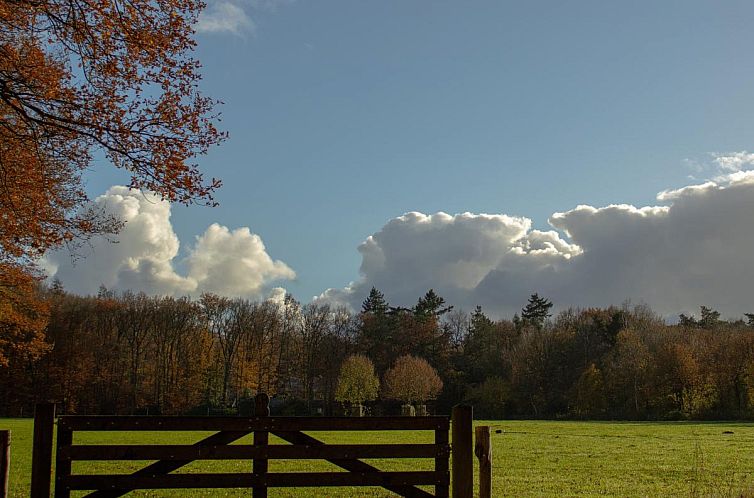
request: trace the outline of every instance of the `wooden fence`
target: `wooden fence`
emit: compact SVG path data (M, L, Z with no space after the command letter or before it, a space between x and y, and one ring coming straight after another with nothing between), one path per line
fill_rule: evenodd
M256 417L62 416L58 418L55 475L55 497L68 498L72 490L90 490L89 497L117 497L137 489L223 488L252 488L254 498L266 497L269 487L356 486L379 486L405 497L450 497L450 450L449 433L451 417L443 416L417 417L269 417L268 397L262 394L256 397ZM74 444L74 433L82 431L212 431L216 433L191 445L96 445ZM454 463L453 474L453 498L471 498L473 482L471 407L454 407L453 436ZM39 405L35 417L33 466L31 498L49 498L54 414L53 405ZM434 431L434 444L327 444L309 435L304 431L405 431ZM72 474L72 461L157 460L131 474ZM275 459L324 459L347 472L301 472L277 473L268 471L268 461ZM251 461L249 471L240 473L171 473L197 460L247 460ZM434 460L433 471L383 471L360 459L418 458ZM229 444L253 433L253 444ZM290 444L269 444L270 433ZM434 493L417 486L433 487Z

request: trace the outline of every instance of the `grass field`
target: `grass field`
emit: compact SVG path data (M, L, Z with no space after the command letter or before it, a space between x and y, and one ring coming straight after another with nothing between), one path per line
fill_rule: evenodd
M493 427L493 496L617 496L624 497L667 496L710 496L719 497L754 496L750 491L754 489L754 423L625 423L603 422L494 421L476 423ZM11 497L28 497L31 456L32 421L27 419L0 419L0 429L12 429ZM394 442L432 442L432 432L344 433L311 433L328 442L354 443L387 442L383 436L388 433ZM320 488L316 489L270 489L269 497L284 497L324 496L328 497L391 496L388 492L367 488ZM117 443L190 444L208 433L118 433ZM184 472L197 471L239 472L252 467L246 460L193 464L185 468ZM271 461L270 471L341 470L324 462ZM250 491L226 490L222 491L192 490L188 492L141 492L137 496L250 496ZM87 473L127 473L139 468L139 462L97 463L85 463ZM379 467L392 470L430 469L430 460L369 460ZM92 444L114 442L116 438L101 433L73 441ZM74 465L74 472L83 472L84 468Z

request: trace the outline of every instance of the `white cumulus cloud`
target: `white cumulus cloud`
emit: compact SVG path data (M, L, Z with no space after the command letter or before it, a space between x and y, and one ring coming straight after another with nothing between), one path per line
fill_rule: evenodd
M431 287L445 297L448 302L469 309L478 304L495 316L512 316L534 291L551 298L560 309L570 306L604 306L625 301L645 302L664 315L693 311L704 303L734 317L754 310L750 289L754 278L754 171L739 170L703 184L660 193L657 198L663 205L641 207L619 204L599 208L584 205L550 216L551 231L534 231L528 218L497 215L463 213L458 215L410 213L391 220L358 247L362 255L361 278L342 289L328 289L318 299L347 304L357 309L373 285L383 291L392 304L410 306Z
M203 290L220 294L229 295L259 294L269 280L295 279L295 273L283 261L274 261L267 253L261 238L245 227L231 231L226 227L214 223L198 239L188 258L189 273L188 278L201 284Z
M229 296L263 297L267 292L280 293L279 289L271 286L275 281L295 279L296 273L283 262L270 257L261 238L245 227L233 230L218 224L212 224L196 241L183 262L188 270L184 276L175 269L180 243L170 221L171 205L152 194L116 185L94 201L95 206L103 208L126 223L113 244L104 238L95 238L81 260L74 263L66 252L60 251L46 255L43 265L49 275L59 278L68 290L82 294L96 293L100 285L116 290L130 289L144 291L150 294L197 295L203 292L212 292Z

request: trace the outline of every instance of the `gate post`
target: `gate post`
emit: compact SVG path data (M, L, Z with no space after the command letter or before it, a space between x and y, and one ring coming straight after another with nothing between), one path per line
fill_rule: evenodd
M9 490L9 478L10 458L11 430L0 430L0 498L7 498Z
M255 398L255 417L260 418L268 417L270 415L269 402L269 398L267 394L263 393L258 393ZM255 458L253 461L253 475L264 478L268 470L268 462L267 458ZM267 431L254 431L253 441L254 447L267 447L269 435ZM267 498L267 486L264 482L262 485L253 487L253 498Z
M452 498L473 498L473 441L472 432L473 410L471 406L465 405L455 405L452 410L452 492Z
M52 463L53 435L55 412L55 405L52 403L41 403L36 405L34 418L33 441L32 471L31 478L31 491L30 496L33 498L50 498Z

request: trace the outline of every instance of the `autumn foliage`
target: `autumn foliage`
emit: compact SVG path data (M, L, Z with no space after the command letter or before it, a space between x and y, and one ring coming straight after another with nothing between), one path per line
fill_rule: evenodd
M385 373L385 397L399 400L406 403L423 402L436 398L442 389L443 383L436 371L425 359L407 355L397 358L395 365Z
M335 397L336 401L358 404L376 399L379 391L379 380L375 373L374 365L370 359L363 355L359 354L355 354L350 356L344 360L341 366Z
M47 324L47 304L37 298L37 282L26 273L16 267L0 264L0 368L9 366L13 358L20 361L33 361L37 359L50 349L44 338L44 331Z
M695 419L754 419L754 318L726 320L702 310L701 318L687 317L683 323L667 324L644 306L564 310L542 324L491 319L478 307L471 315L459 310L428 318L422 308L371 306L357 315L316 302L302 305L289 296L281 301L254 301L210 295L197 299L150 296L128 292L115 293L102 289L98 296L83 297L67 293L58 284L45 289L21 272L12 281L5 272L0 299L0 416L19 416L31 413L36 402L54 399L62 412L86 414L250 413L254 393L263 391L271 395L273 413L291 415L342 414L348 403L369 401L370 412L376 415L399 414L400 404L428 401L430 413L448 413L455 403L471 403L478 418ZM382 389L373 402L379 379ZM378 360L387 366L380 372Z
M212 191L220 185L217 180L206 181L191 160L224 137L214 126L214 101L199 94L199 63L190 56L195 44L192 27L203 4L197 0L104 1L94 0L1 0L0 5L0 170L3 180L0 184L0 247L3 259L33 259L49 248L89 235L118 229L116 224L101 213L82 210L87 200L81 184L81 172L93 164L93 157L105 155L113 165L131 172L131 186L154 191L170 201L212 203Z
M5 351L13 345L35 349L44 316L43 305L34 303L34 278L40 275L35 265L46 250L66 245L72 248L94 235L117 232L119 221L88 206L81 173L102 159L131 173L130 186L150 190L173 202L214 204L212 193L219 185L218 179L205 180L193 160L225 137L215 126L214 101L199 93L200 65L191 55L194 46L193 27L203 3L197 0L0 0L0 292L3 296L0 337L0 364L10 361Z

